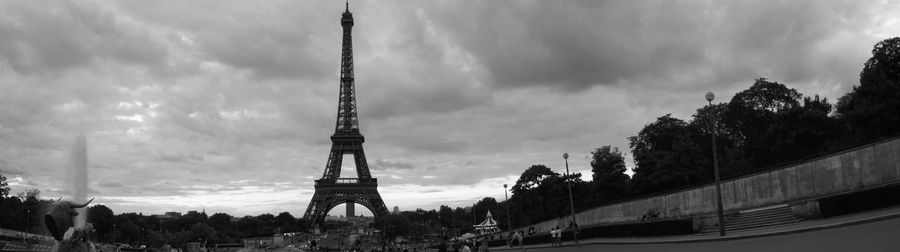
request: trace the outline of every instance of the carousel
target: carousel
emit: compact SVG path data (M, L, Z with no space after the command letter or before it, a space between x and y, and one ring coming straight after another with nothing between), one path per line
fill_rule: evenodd
M490 234L495 233L501 231L498 227L498 223L494 220L490 211L488 211L485 220L479 224L475 225L474 226L475 231L480 235L486 234Z

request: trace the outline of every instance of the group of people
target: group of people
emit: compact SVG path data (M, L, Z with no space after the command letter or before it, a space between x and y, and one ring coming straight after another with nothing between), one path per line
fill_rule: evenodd
M453 243L450 247L445 243L441 243L438 248L438 252L447 252L451 251L456 252L485 252L489 251L488 244L488 239L484 238L480 238L482 239L477 239L468 240L464 242L457 242Z
M551 246L562 246L562 241L561 239L563 231L558 226L553 228L552 228L549 233L551 237Z
M472 248L469 248L466 243L463 244L462 251L465 252L485 252L489 251L488 243L488 239L484 238L482 238L478 240L472 240L471 242L472 244Z
M492 239L489 237L482 237L481 239L475 240L470 240L469 242L454 244L452 249L455 251L469 252L478 251L488 251L488 240ZM524 239L527 233L523 230L508 232L505 236L508 246L512 248L519 247L524 251L525 250L524 243ZM553 247L562 246L562 237L565 230L561 229L557 226L552 228L549 232L551 240L551 244ZM530 236L537 233L533 227L528 229L527 234ZM439 251L449 251L445 243ZM580 245L578 241L574 240L575 244ZM577 232L577 228L573 228L572 231Z

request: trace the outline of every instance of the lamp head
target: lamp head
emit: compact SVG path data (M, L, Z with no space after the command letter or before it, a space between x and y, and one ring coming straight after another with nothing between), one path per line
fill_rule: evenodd
M569 155L568 153L564 153L563 156L564 159L566 159L570 156Z
M705 99L709 102L713 101L715 97L713 93L711 92L707 92L705 95Z

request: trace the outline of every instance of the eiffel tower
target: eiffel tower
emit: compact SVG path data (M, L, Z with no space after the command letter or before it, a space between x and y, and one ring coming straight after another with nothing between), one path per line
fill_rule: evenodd
M315 192L304 215L304 219L315 225L320 226L329 210L342 203L346 203L348 216L352 215L354 203L359 204L367 208L374 214L376 218L389 213L377 189L377 179L372 177L369 170L362 146L364 138L359 130L354 87L352 45L351 30L354 23L352 15L349 11L349 3L347 3L347 10L342 14L341 23L343 30L340 84L337 119L334 134L330 137L333 143L322 179L315 180ZM343 154L353 154L357 173L357 178L340 178Z

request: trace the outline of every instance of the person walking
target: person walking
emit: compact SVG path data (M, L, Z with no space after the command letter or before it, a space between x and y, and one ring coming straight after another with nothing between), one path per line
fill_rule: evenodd
M478 252L489 252L488 243L488 239L484 238L486 239L482 239L481 244L479 247Z
M580 243L577 239L577 234L578 236L579 231L577 223L571 222L570 223L569 227L572 231L573 236L573 240L576 245L580 247L581 244Z
M514 232L513 236L513 240L515 240L519 246L522 250L522 251L526 251L524 247L523 238L524 231L522 230Z
M461 249L462 252L471 252L471 251L467 244L465 242L461 244L462 248Z
M551 231L551 241L554 247L555 246L561 246L561 235L562 231L560 230L558 226L555 226Z
M555 247L555 228L551 228L549 231L550 240L552 248L553 247Z

